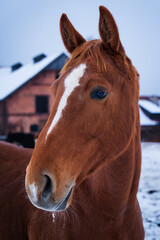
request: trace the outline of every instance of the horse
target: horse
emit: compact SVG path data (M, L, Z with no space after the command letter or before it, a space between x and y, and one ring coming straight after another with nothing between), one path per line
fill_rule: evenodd
M139 74L126 54L120 39L118 29L115 21L109 10L103 6L100 6L99 30L100 39L86 41L71 23L66 14L62 14L60 21L60 31L63 42L71 57L66 63L59 77L53 84L51 88L54 100L49 117L37 140L34 150L24 149L0 143L0 155L2 171L1 180L1 201L1 211L3 219L0 225L1 239L56 240L89 240L144 240L144 231L140 209L137 196L141 167L140 127L138 102L139 96ZM25 177L25 188L23 186Z

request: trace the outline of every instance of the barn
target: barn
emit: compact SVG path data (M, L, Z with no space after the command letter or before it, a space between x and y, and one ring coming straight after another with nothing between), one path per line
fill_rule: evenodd
M67 56L63 53L58 56L51 56L47 57L45 54L41 54L33 58L33 60L30 64L22 65L21 63L17 63L10 67L6 67L0 68L0 83L1 87L0 96L0 135L8 135L8 133L18 133L16 132L31 133L38 134L41 130L46 122L50 111L52 100L52 96L50 92L50 88L52 83L58 76L59 72L65 64Z
M156 105L155 102L151 101L151 99L147 98L141 98L139 101L140 118L141 130L141 137L142 141L153 142L160 142L160 107L158 104L158 100Z

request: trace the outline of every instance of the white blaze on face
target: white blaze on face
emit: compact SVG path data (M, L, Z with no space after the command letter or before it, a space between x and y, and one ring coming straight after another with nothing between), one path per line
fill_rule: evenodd
M33 182L30 186L29 184L29 188L33 201L36 202L37 202L38 198L37 200L37 192L38 186L35 186L37 185Z
M79 84L79 82L81 78L84 74L86 68L86 64L81 64L70 73L66 78L64 82L64 85L65 89L63 94L61 98L58 106L57 111L51 124L48 130L46 137L47 139L47 137L55 126L59 120L61 118L63 109L65 108L67 104L67 100L68 98L74 90Z

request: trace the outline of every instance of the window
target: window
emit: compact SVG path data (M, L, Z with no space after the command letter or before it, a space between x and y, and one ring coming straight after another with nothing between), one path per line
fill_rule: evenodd
M34 124L30 126L30 131L33 132L39 132L39 126L35 124Z
M39 62L46 57L46 55L42 53L42 54L39 55L33 58L33 62L35 63Z
M60 73L58 71L56 74L56 79L58 79L60 75Z
M17 63L11 66L12 72L13 72L22 67L23 66L22 63L18 62L20 63Z
M48 113L48 101L49 97L47 96L36 96L36 113Z

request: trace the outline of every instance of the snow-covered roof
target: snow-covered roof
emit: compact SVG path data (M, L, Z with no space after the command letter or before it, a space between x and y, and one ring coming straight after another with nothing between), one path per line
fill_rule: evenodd
M10 67L0 68L0 100L2 100L4 99L18 88L22 86L24 84L29 80L35 76L46 67L51 63L57 58L57 55L51 55L53 56L46 57L39 62L35 63L33 62L25 65L21 67L15 71L12 71Z
M149 112L153 114L160 114L160 106L158 106L155 104L147 100L139 100L139 105L143 108L145 109Z
M140 125L143 126L153 126L157 124L157 121L153 120L152 120L145 114L141 108L139 108L140 116Z

